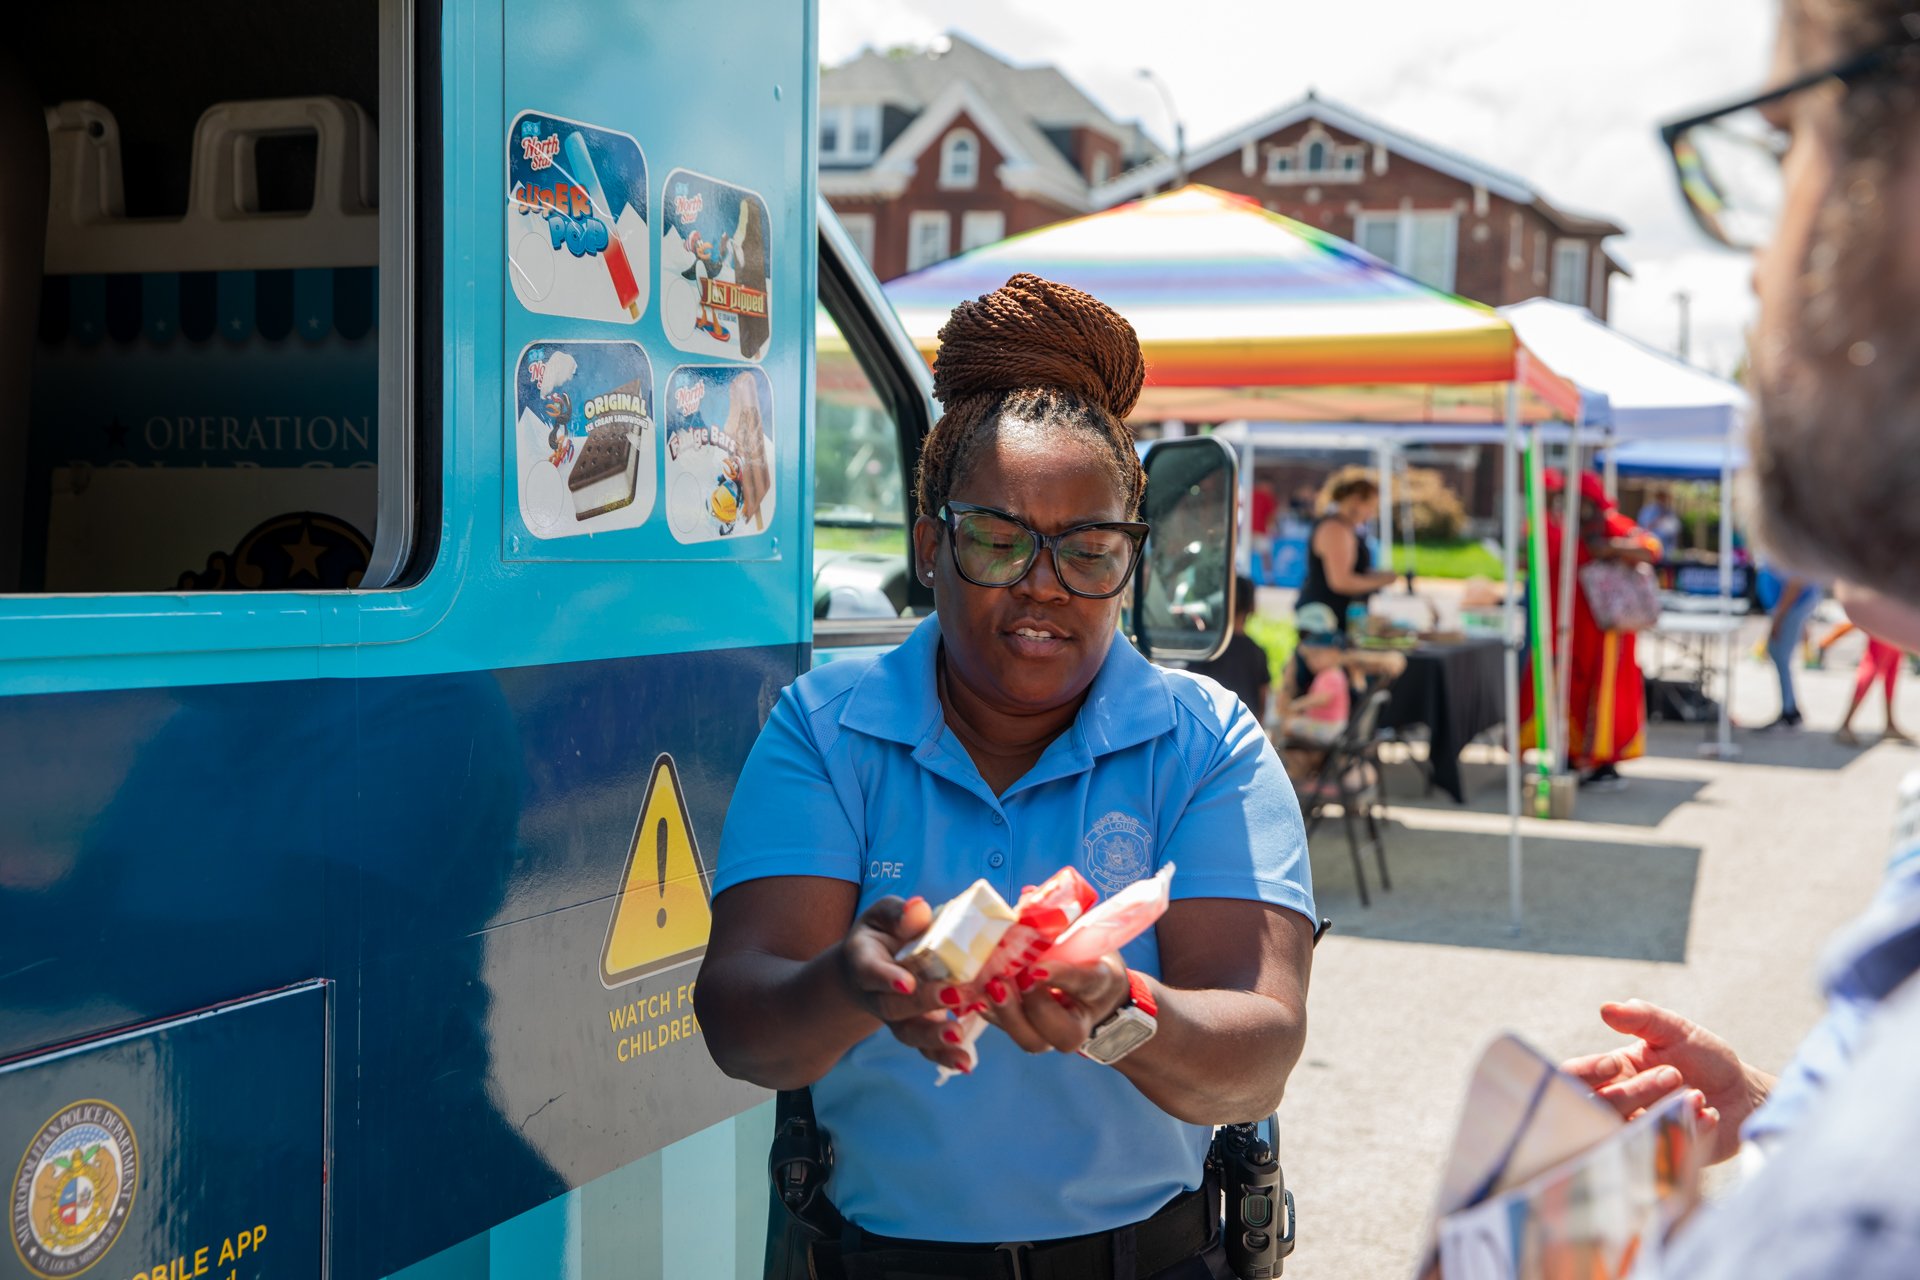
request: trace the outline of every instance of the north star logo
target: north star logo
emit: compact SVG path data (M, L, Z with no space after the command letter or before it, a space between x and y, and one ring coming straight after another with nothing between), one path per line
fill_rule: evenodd
M674 215L676 220L683 224L694 222L704 211L704 194L683 195L677 194L673 196Z
M704 381L696 380L675 388L674 393L676 407L681 415L690 417L700 409L708 385Z
M19 1166L10 1199L10 1232L17 1253L28 1270L45 1280L64 1280L88 1270L108 1252L127 1223L139 1174L137 1142L130 1124L115 1106L95 1099L70 1104L48 1120L30 1142Z
M1152 872L1152 832L1135 818L1116 811L1103 816L1087 832L1083 845L1088 878L1110 897Z
M544 137L521 137L522 156L529 161L531 169L538 171L550 168L561 144L559 134Z

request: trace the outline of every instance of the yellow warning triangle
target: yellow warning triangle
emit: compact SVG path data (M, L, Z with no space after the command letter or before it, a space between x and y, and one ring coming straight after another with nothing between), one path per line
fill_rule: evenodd
M636 827L601 958L602 984L611 988L698 959L704 953L711 927L708 885L672 756L663 753L656 759Z

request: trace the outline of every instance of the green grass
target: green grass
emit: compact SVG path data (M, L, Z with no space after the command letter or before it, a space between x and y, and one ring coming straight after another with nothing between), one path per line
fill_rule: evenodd
M898 528L839 527L815 525L815 545L817 550L840 551L868 551L906 555L908 542L906 529Z
M1297 644L1297 631L1291 619L1281 618L1256 613L1248 619L1247 634L1266 651L1272 682L1278 686L1283 671Z
M1496 580L1502 578L1503 568L1499 556L1479 542L1462 541L1447 543L1431 542L1414 544L1411 554L1404 544L1395 544L1392 557L1394 572L1405 573L1410 566L1417 577L1440 579L1462 579L1481 577Z

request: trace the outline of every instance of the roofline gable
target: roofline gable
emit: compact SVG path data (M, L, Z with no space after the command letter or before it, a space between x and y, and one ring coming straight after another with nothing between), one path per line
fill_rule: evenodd
M1558 209L1517 176L1412 137L1310 92L1307 96L1190 151L1185 161L1188 173L1239 151L1242 147L1307 120L1317 121L1375 145L1386 147L1393 154L1518 204L1538 207L1539 211L1563 230L1575 231L1564 223L1577 223L1586 234L1623 234L1620 228L1605 219L1581 217ZM1176 164L1169 159L1136 167L1096 189L1095 200L1102 207L1136 198L1155 185L1173 180Z
M900 195L918 170L919 158L937 145L943 134L963 113L1003 157L996 175L1009 193L1040 196L1082 212L1093 207L1085 184L1068 181L1040 164L1008 128L1002 118L965 79L956 79L894 139L893 143L865 170L843 171L835 176L840 180L829 185L826 172L822 174L822 187L830 194L850 195L867 192Z

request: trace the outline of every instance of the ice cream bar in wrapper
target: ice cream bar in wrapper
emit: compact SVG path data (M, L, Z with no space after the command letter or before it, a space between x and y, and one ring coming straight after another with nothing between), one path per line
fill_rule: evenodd
M992 977L1015 978L1043 957L1048 965L1087 964L1123 947L1149 930L1168 909L1174 864L1168 862L1155 876L1135 882L1104 902L1087 909L1094 892L1072 867L1063 869L1042 886L1029 889L1021 898L1020 922L1009 933L983 970L982 983ZM957 1020L970 1067L978 1062L976 1042L989 1024L982 1014L970 1013ZM1029 918L1029 903L1036 930L1029 940L1017 936ZM943 1084L958 1072L940 1066L935 1083ZM1063 919L1066 926L1045 937L1038 931ZM1074 907L1065 909L1061 894L1073 892Z
M988 883L980 879L939 909L927 931L896 954L896 960L923 981L962 984L972 981L988 962L995 949L1017 919L1014 911Z

